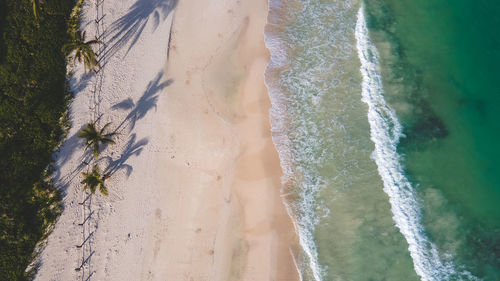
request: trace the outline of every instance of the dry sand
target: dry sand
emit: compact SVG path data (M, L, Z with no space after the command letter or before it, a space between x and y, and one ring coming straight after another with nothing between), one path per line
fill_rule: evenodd
M65 190L64 205L65 209L43 251L37 280L84 280L91 274L90 280L184 280L191 281L214 280L299 280L291 253L297 243L293 226L280 197L281 168L270 134L269 114L270 102L264 82L264 72L268 57L263 34L267 12L267 0L182 0L178 2L166 0L107 0L96 10L92 0L87 3L82 27L90 34L105 30L104 71L99 75L87 76L78 68L71 83L76 95L71 110L72 129L58 156L56 180ZM108 182L110 197L99 195L92 198L93 215L85 225L85 232L94 232L84 251L93 252L90 262L79 271L75 271L82 259L82 250L74 246L82 242L82 226L78 226L85 216L81 206L82 196L79 172L88 168L81 165L83 149L75 135L84 124L100 116L99 124L111 123L120 130L116 145L105 148L99 163L103 169L111 165L114 172ZM105 15L98 28L93 20L100 15Z

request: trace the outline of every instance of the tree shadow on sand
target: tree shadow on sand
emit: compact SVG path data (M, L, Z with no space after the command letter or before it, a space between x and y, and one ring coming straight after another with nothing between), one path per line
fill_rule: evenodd
M58 169L55 169L55 173L53 177L53 182L57 184L58 188L61 192L63 197L66 195L66 191L75 178L77 178L80 173L86 169L93 158L93 156L90 150L86 150L78 159L78 165L69 172L62 175L60 169L60 165Z
M149 141L146 137L136 142L136 134L132 134L123 151L118 158L114 159L110 156L101 157L100 161L104 161L108 163L107 167L104 171L104 176L110 176L121 169L125 169L127 177L129 177L133 170L132 166L126 163L128 159L132 156L139 156L143 150L144 146L148 144Z
M53 182L59 186L60 191L64 194L67 188L71 182L86 166L89 161L91 161L92 157L91 151L86 150L77 158L76 162L80 164L73 168L70 172L63 175L61 172L61 167L62 167L71 160L74 154L80 151L79 148L83 146L84 142L78 137L79 132L87 125L82 125L80 129L78 130L72 135L65 140L63 145L57 153L57 160L55 164L56 169L54 169L54 173L52 178Z
M71 89L74 95L78 94L76 93L81 93L82 90L87 87L90 81L90 79L93 75L93 72L89 72L82 74L80 77L80 79L78 79L74 76L70 77Z
M179 0L137 0L129 9L127 13L114 22L106 32L106 37L111 35L110 46L106 51L103 58L108 58L114 55L116 52L129 43L130 44L125 55L125 57L137 41L151 18L153 21L153 32L158 26L161 20L163 22L176 6Z
M148 112L155 107L156 110L156 104L158 100L159 96L158 95L161 90L170 85L173 81L172 79L162 82L161 81L163 77L163 72L159 72L153 80L149 82L146 89L144 93L138 101L135 104L132 99L128 98L112 106L111 109L116 110L131 110L129 114L125 118L118 126L115 130L115 132L119 132L128 121L130 124L129 132L133 130L137 121L145 117Z

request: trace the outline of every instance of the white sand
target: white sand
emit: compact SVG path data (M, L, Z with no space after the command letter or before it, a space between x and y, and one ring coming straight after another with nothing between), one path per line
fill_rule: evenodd
M76 96L71 106L72 129L58 156L56 181L66 189L63 212L41 256L41 266L36 280L84 280L92 273L90 280L299 280L290 252L297 243L292 225L279 196L281 172L277 154L271 141L268 111L270 105L263 74L269 56L264 46L263 32L267 10L267 0L183 0L178 3L167 0L105 0L98 15L105 15L100 29L108 32L103 41L107 43L103 75L85 76L80 68L76 72L72 84ZM104 169L112 160L119 169L107 180L109 196L96 195L92 199L93 215L85 231L95 231L85 248L86 253L95 252L80 272L75 271L82 259L82 250L74 246L82 242L83 209L77 202L82 202L81 169L83 145L75 136L83 125L100 115L99 125L112 121L112 128L120 127L120 133L115 144L104 149L99 164ZM96 32L94 0L88 0L82 25L90 39ZM169 58L167 62L167 50L172 21L172 37ZM102 77L101 91L93 90Z

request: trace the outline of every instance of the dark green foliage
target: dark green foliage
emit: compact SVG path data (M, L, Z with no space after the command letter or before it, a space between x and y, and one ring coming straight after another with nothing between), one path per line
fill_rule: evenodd
M59 145L64 132L64 116L70 97L66 76L66 63L65 56L61 49L70 39L67 22L75 0L44 0L39 8L36 19L33 14L33 2L29 0L1 0L0 5L0 186L0 280L30 280L34 272L24 272L33 259L35 246L47 233L61 211L59 194L50 181L50 170L53 152Z
M107 196L108 195L108 191L105 185L105 178L101 173L98 166L94 165L91 172L87 173L83 172L82 175L83 175L83 179L80 183L84 184L84 189L86 189L90 190L92 194L95 194L96 190L99 189L99 191L103 194Z
M84 139L86 144L86 149L92 147L94 157L97 159L99 155L100 151L100 144L114 144L115 142L110 138L117 134L116 132L105 133L106 130L110 123L105 124L100 130L97 129L95 124L96 123L92 122L87 124L86 128L82 129L78 136L80 138Z
M69 43L64 45L62 50L66 55L71 56L75 63L76 62L83 63L85 71L88 69L90 71L95 69L96 67L100 69L101 67L97 60L97 56L93 50L92 45L103 43L98 40L93 40L85 41L85 32L81 32L78 30L72 33L72 39Z

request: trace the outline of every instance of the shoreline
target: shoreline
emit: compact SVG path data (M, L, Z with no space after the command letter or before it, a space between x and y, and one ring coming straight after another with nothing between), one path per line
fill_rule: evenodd
M99 280L300 280L292 254L299 247L291 219L280 196L282 171L276 149L272 141L269 118L270 98L264 80L264 72L269 60L269 52L264 45L264 29L268 12L266 0L246 2L236 0L214 1L165 1L154 6L143 2L130 0L117 3L104 2L104 28L120 31L104 38L119 41L109 51L102 73L102 96L95 97L92 91L94 81L77 69L72 84L76 97L71 106L72 128L57 160L58 182L67 188L63 201L65 209L48 240L41 259L42 265L35 280L70 280L86 273ZM81 164L79 142L76 136L80 127L93 117L102 115L102 123L111 122L122 130L114 146L107 147L100 161L102 165L120 164L108 182L109 196L96 195L92 202L95 214L89 221L90 231L95 231L89 242L94 253L88 266L81 272L75 272L82 254L75 246L81 243L82 233L77 224L84 216L77 203L82 198L78 170ZM97 32L92 23L95 16L92 5L86 5L82 24L90 35Z

